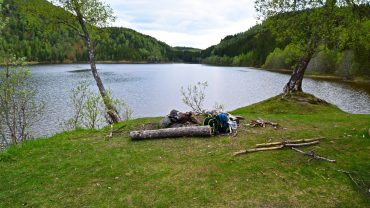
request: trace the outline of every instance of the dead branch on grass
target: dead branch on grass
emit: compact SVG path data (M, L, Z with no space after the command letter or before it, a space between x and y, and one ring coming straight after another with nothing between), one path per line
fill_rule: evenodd
M234 156L238 156L238 155L250 153L262 151L276 150L285 148L286 147L295 147L308 146L318 144L319 142L317 139L316 141L301 143L288 143L275 146L271 147L261 148L255 148L246 150L242 150L234 153Z
M291 149L303 154L311 157L315 159L324 160L329 162L334 163L337 161L335 160L329 159L318 155L313 151L306 151L308 152L292 147Z
M278 142L265 143L261 144L258 144L257 143L256 148L265 147L269 147L278 145L291 144L303 143L307 143L320 140L323 139L324 139L324 137L321 137L317 138L309 139L293 140L286 140Z
M255 127L266 127L266 125L271 125L274 129L278 129L279 128L279 124L277 123L272 122L270 121L266 121L262 119L259 119L255 120L251 120L251 122L249 124L250 126Z

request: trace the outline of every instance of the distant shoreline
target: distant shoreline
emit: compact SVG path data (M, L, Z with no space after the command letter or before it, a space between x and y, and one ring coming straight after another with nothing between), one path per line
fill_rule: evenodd
M309 72L306 72L304 76L305 78L309 78L326 80L337 81L353 83L366 84L370 84L370 77L360 76L356 76L350 79L346 79L343 77L338 75L330 74L317 74ZM292 72L292 70L284 69L275 69L257 68L262 70L274 72L286 74L291 74Z
M120 61L96 61L96 64L161 64L172 63L176 63L174 62L160 62L154 63L156 62L140 61L127 61L124 60ZM54 65L63 64L89 64L89 62L85 61L87 62L81 61L83 62L64 62L60 63L46 62L40 62L32 61L30 62L26 62L27 65L41 65L56 64Z
M366 84L370 84L370 77L361 76L357 76L350 79L345 79L344 77L336 75L330 74L316 74L308 72L306 72L305 77L305 78L309 78L327 80L345 82L351 83ZM157 63L145 61L130 61L123 60L119 61L96 61L97 64L199 64L197 63L174 62L157 62ZM30 62L26 62L27 65L47 65L54 64L52 65L65 64L89 64L89 62L70 62L58 63L42 62L38 62L32 61ZM261 70L280 73L287 74L291 74L293 70L285 69L269 69L258 67L252 67ZM249 67L247 66L226 66L229 67ZM203 65L217 66L219 65L216 65L205 64ZM219 66L222 67L224 66Z

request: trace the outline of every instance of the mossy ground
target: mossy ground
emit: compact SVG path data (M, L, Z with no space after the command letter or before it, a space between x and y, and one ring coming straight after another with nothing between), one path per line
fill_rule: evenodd
M369 207L370 171L370 115L355 115L344 113L334 106L319 102L309 95L302 95L283 99L279 96L253 105L235 110L232 114L244 116L246 120L240 126L237 137L221 136L209 138L188 138L132 141L127 137L130 130L142 128L146 123L157 123L160 118L145 118L124 122L115 126L115 133L112 139L106 140L108 129L98 131L84 130L62 133L50 138L31 141L12 147L0 154L0 207L184 207ZM303 148L338 161L334 164L323 161L313 160L289 149L255 153L233 157L233 152L252 147L258 143L283 140L282 138L296 139L311 138L320 136L326 137L319 145ZM246 125L248 120L261 118L279 123L283 127L277 131L270 127L262 128L252 128ZM358 186L345 174L337 170L349 171L356 181Z

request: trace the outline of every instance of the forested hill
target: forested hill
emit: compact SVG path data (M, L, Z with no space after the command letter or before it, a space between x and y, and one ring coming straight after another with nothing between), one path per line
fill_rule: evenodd
M259 24L252 27L245 32L239 33L235 35L230 35L221 40L222 41L218 44L210 47L202 51L201 55L204 62L209 64L222 65L254 66L260 66L264 64L266 58L276 47L283 46L283 44L278 45L275 40L275 39L271 34L271 32L262 25Z
M6 9L4 9L3 14L9 17L9 23L1 35L5 38L0 39L0 50L9 54L11 53L21 57L27 57L28 61L47 63L62 63L83 62L87 60L87 54L83 40L72 30L68 27L42 18L35 18L36 14L30 14L28 7L36 6L40 8L48 8L50 13L61 9L53 6L48 2L44 0L5 0ZM126 28L109 27L100 29L95 35L95 45L96 57L98 61L158 62L178 61L182 61L186 55L182 50L178 50L154 38Z
M93 36L97 61L130 62L148 62L152 63L177 62L202 63L216 65L239 66L250 66L263 67L271 69L292 69L295 65L297 60L302 54L302 48L289 40L295 37L277 38L265 21L244 32L226 37L218 44L202 50L186 47L172 47L151 37L127 28L110 27L97 29ZM70 28L44 18L38 17L37 13L28 11L47 8L49 13L61 12L60 8L54 6L45 0L4 0L3 15L9 16L9 24L2 31L0 42L0 53L14 54L20 57L26 57L28 61L47 63L67 63L84 62L88 60L84 41ZM370 76L370 44L364 44L370 37L370 6L364 6L363 11L366 21L362 24L367 32L360 38L355 38L350 45L338 47L334 46L320 45L321 49L310 62L308 68L308 72L323 74L337 74L345 77L360 76ZM344 30L337 38L348 39L348 31ZM365 41L358 42L361 38ZM308 10L304 12L312 12Z
M237 66L247 66L262 67L270 69L292 69L299 58L302 54L302 49L298 44L293 44L290 40L295 38L293 33L291 37L279 38L275 37L273 31L267 25L267 20L255 26L244 32L226 37L218 44L210 47L201 52L202 63L214 65ZM349 78L356 76L365 76L370 77L370 47L369 42L359 40L370 40L370 6L362 6L362 11L364 20L361 29L365 32L358 37L354 38L349 37L348 31L344 28L336 38L341 39L352 39L350 44L342 47L339 43L329 46L324 44L320 45L320 49L311 60L307 68L308 72L316 74L333 74ZM307 9L307 13L312 12Z

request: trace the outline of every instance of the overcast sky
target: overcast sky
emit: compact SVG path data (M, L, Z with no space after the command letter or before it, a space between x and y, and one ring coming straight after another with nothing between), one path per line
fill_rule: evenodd
M203 49L218 43L225 36L234 34L245 31L252 26L256 24L256 14L254 10L254 0L105 0L113 9L117 18L114 26L128 27L137 31L154 37L172 46L183 46L194 47Z

